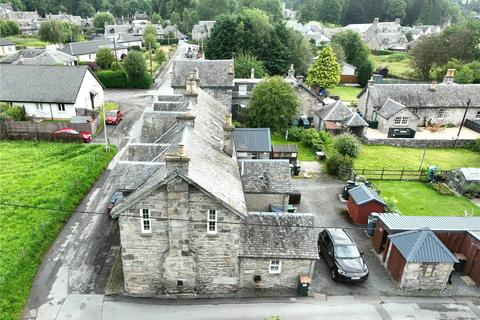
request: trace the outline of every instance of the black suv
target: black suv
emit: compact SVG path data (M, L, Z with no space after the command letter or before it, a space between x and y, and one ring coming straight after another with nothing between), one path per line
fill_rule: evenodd
M343 229L329 228L320 232L318 240L318 246L319 254L322 255L330 270L331 276L334 281L340 280L349 281L364 281L368 276L368 269L362 257L361 257L363 253L360 253L355 243L347 233Z

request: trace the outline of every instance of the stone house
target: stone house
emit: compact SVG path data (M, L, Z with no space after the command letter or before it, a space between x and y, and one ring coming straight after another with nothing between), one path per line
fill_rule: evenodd
M451 273L452 273L454 264L460 262L440 240L433 232L427 229L400 232L389 236L390 242L385 263L394 280L398 282L400 287L405 289L416 290L420 289L425 290L438 289L440 290L445 289Z
M234 145L233 130L228 108L197 86L197 82L193 75L188 78L184 97L176 100L169 96L166 100L177 104L173 110L168 107L148 113L153 125L142 131L157 149L154 159L160 164L153 174L137 187L113 209L112 214L119 219L125 294L134 296L187 298L194 297L232 297L240 295L275 295L285 291L293 293L298 273L312 274L314 261L318 258L315 241L313 216L308 214L266 213L252 213L248 211Z
M5 56L13 54L16 50L15 45L15 43L8 39L4 38L0 38L0 56Z
M195 24L192 30L192 39L198 41L202 41L209 38L211 34L211 32L214 26L216 21L200 21L196 24Z
M334 134L340 134L346 132L354 134L358 136L362 136L365 129L369 125L355 112L353 111L340 100L316 109L314 113L313 126L319 130L323 130L328 131Z
M402 30L400 23L400 19L395 19L395 21L389 22L380 22L379 18L375 18L373 23L363 24L351 24L344 27L343 30L352 30L360 34L371 50L406 50L407 40Z
M230 108L232 104L232 93L234 82L234 60L174 60L173 64L171 85L175 93L180 94L184 93L185 89L185 82L192 70L195 70L194 75L198 87L210 94L214 98L223 104Z
M406 106L391 99L387 99L387 100L381 108L377 110L376 115L376 119L378 122L378 128L381 132L388 133L390 128L409 128L413 130L416 130L419 123L419 119L418 115L413 114Z
M21 49L14 53L7 56L0 60L0 64L12 64L35 65L58 65L73 66L77 64L77 58L61 51L53 49Z
M300 108L297 112L297 116L306 116L310 123L313 122L314 112L319 106L323 105L323 98L321 97L304 84L303 77L301 76L296 77L294 67L292 63L284 82L290 83L294 88L296 94L299 99L300 104Z
M104 104L104 94L102 85L87 66L53 66L0 64L0 101L23 107L28 117L56 119L70 119L77 114L78 109L95 109Z
M250 102L251 96L256 85L262 81L262 79L252 77L250 78L235 78L232 91L232 115L234 120L238 120L240 110L248 106L249 102ZM252 70L252 74L254 77L254 70Z
M253 160L239 159L240 173L241 178L245 195L246 204L249 211L260 212L268 212L272 211L272 206L286 213L288 207L290 194L293 190L290 172L289 160L272 160L268 159L258 160Z
M412 130L417 126L425 126L426 124L445 125L449 124L459 126L461 123L466 110L468 100L470 99L470 104L465 119L473 120L480 117L480 84L471 84L463 85L451 83L434 84L376 84L371 82L358 96L359 100L358 109L362 114L366 121L371 121L378 120L378 112L389 100L394 102L387 103L386 114L390 115L389 119L395 122L398 117L402 117L400 120L400 125L411 125ZM391 113L398 110L398 115L395 113ZM392 123L385 122L387 126Z
M69 43L59 50L70 55L77 57L79 62L92 62L96 61L96 53L102 48L107 48L111 49L114 54L116 54L117 59L123 59L127 55L128 51L128 47L123 44L114 42L113 40L105 39L88 41Z

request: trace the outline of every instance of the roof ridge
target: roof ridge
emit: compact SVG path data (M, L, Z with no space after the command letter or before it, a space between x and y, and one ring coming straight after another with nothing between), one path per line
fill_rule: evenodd
M415 239L415 244L410 251L409 256L408 254L407 261L409 261L414 260L416 255L418 251L421 247L426 238L429 234L428 231L432 232L431 231L427 229L419 229L415 231L417 232L412 232L412 234L418 233L419 234L416 240Z

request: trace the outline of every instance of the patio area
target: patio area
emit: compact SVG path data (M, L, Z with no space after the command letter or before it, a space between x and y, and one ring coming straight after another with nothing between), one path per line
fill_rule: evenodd
M453 140L457 138L459 127L447 128L441 128L439 131L433 132L424 127L418 127L416 131L415 139L436 140ZM459 139L466 140L474 140L480 138L480 134L468 128L464 127L463 126ZM388 138L388 134L382 132L377 129L367 128L365 135L368 139L384 139Z

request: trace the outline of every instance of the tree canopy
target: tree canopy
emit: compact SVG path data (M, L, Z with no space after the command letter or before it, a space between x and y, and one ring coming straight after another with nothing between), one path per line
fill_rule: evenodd
M238 78L250 78L251 74L251 70L254 69L254 74L255 78L261 78L266 77L267 73L263 62L259 60L253 55L247 53L243 53L235 57L234 65L235 77Z
M330 88L334 86L339 82L340 78L340 67L336 59L334 52L330 46L326 46L319 51L316 61L309 70L306 82L310 86L325 88Z
M332 40L332 43L336 43L342 47L345 55L345 61L350 64L358 68L369 58L370 51L366 44L362 39L358 33L351 30L346 31L342 32L335 35Z
M97 51L96 56L96 63L103 69L109 69L114 61L115 57L111 49L109 48L101 48Z
M127 55L123 61L123 66L126 73L130 81L135 81L133 80L141 79L144 75L147 69L145 58L142 52L134 50L131 50Z
M95 29L101 31L103 34L104 30L105 24L110 24L110 25L114 24L114 18L112 14L108 12L99 12L93 17L93 22Z
M16 35L20 34L20 30L19 26L15 21L7 20L0 20L0 37L3 37Z
M284 81L283 78L277 76L268 78L258 84L254 90L249 104L242 114L246 125L250 127L268 127L275 132L282 132L286 130L293 119L295 118L299 102L298 98L292 86Z

